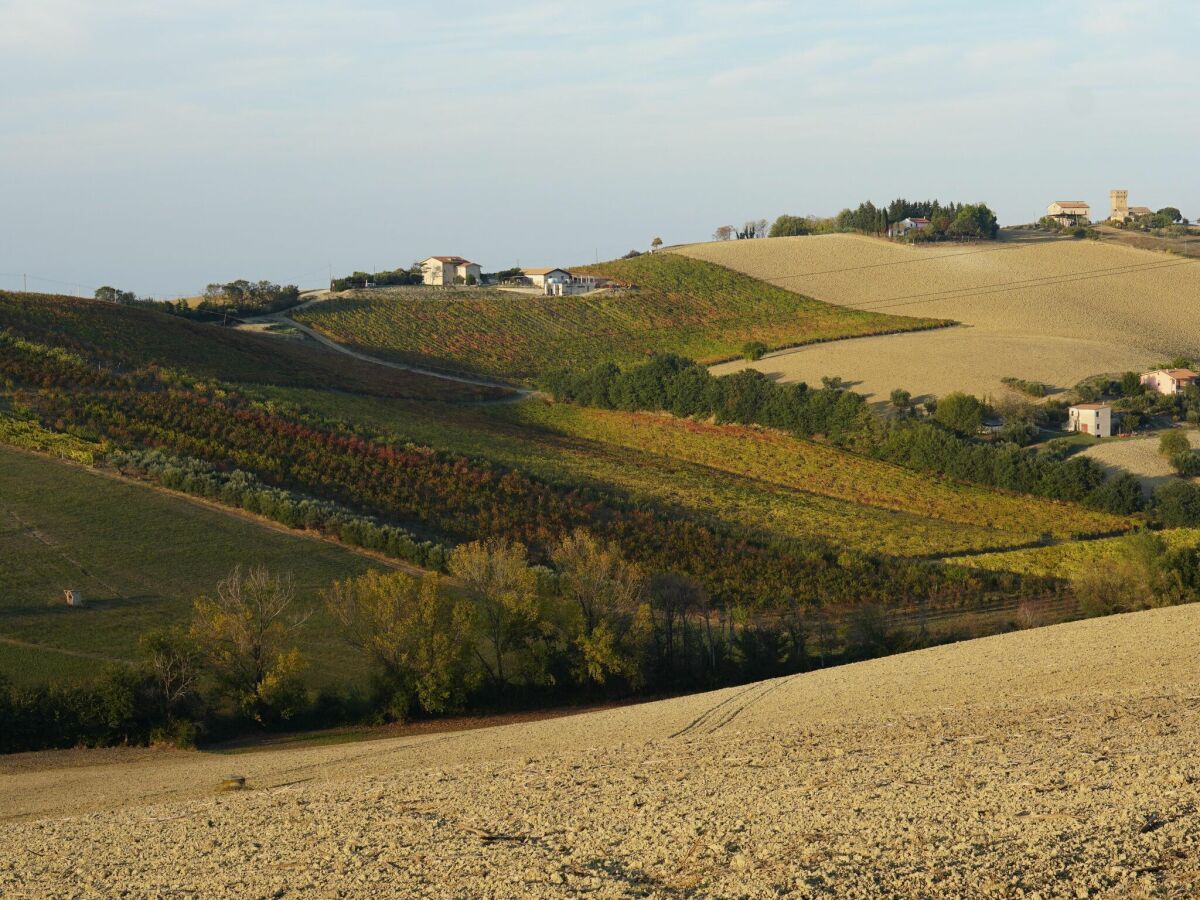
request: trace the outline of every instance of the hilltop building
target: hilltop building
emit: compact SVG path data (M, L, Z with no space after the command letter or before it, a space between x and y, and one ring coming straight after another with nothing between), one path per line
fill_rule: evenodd
M1199 376L1190 369L1177 368L1175 369L1162 369L1142 374L1140 378L1140 383L1151 388L1158 393L1169 396L1181 393L1186 386L1194 384Z
M922 231L928 229L930 225L930 219L923 217L908 217L893 224L890 229L890 237L902 237L913 231Z
M1089 204L1083 201L1065 200L1053 201L1047 208L1046 217L1052 219L1062 226L1067 227L1090 224L1090 209Z
M536 287L546 288L556 284L569 283L572 274L567 270L555 267L533 267L520 269L522 276L531 284Z
M420 263L424 285L450 285L465 282L469 276L473 276L476 283L482 280L481 267L459 256L431 256Z
M1123 189L1115 189L1110 191L1110 220L1116 222L1124 222L1130 218L1128 203L1128 191Z
M1098 437L1110 437L1112 433L1112 409L1110 405L1105 403L1082 403L1073 405L1069 408L1068 431L1085 433Z
M543 293L548 296L562 296L586 293L610 283L610 279L586 273L574 273L561 268L546 267L521 268L521 282L543 289Z
M1154 211L1148 207L1142 206L1129 207L1128 202L1128 191L1121 189L1110 190L1110 221L1123 223L1139 217L1152 215Z

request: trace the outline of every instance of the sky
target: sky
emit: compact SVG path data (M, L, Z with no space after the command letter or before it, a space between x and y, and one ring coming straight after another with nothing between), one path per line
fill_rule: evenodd
M865 199L884 204L897 196L987 202L1007 224L1036 220L1053 199L1082 199L1105 211L1110 187L1128 188L1131 205L1174 206L1200 219L1200 4L1194 0L1010 0L1002 4L890 0L690 2L531 0L481 2L246 0L0 0L0 289L21 288L86 294L104 283L160 298L199 293L207 283L248 277L319 287L332 272L391 269L433 254L462 254L490 271L514 265L572 265L647 247L656 235L669 244L708 239L716 227L785 213L829 215Z

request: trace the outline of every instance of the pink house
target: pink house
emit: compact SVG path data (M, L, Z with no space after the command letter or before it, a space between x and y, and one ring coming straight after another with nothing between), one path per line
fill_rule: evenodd
M1140 375L1140 383L1163 395L1175 395L1181 393L1185 386L1195 383L1199 376L1190 369L1160 369Z

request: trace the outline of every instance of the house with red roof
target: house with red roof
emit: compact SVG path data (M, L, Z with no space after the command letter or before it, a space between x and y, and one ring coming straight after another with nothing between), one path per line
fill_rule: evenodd
M430 256L420 263L424 285L450 285L468 283L480 283L482 279L481 266L458 256Z

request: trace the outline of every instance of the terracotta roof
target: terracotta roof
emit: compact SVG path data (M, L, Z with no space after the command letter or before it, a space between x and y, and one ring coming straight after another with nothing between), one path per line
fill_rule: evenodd
M924 217L908 217L907 220L913 223L929 224L930 220Z
M1054 201L1053 205L1057 205L1061 208L1089 208L1089 204L1083 201Z
M1177 380L1187 379L1189 378L1193 379L1200 377L1193 370L1183 368L1164 370L1169 375Z
M1132 214L1143 215L1148 215L1153 214L1153 210L1147 207L1141 206L1137 206L1133 207L1129 207L1128 211Z
M1075 409L1097 410L1110 408L1110 404L1097 402L1093 402L1091 403L1083 403L1073 404L1070 408Z
M459 256L430 256L426 261L432 259L444 263L459 265L475 265L475 264Z
M524 275L545 275L553 272L560 271L569 275L570 271L559 267L525 267L520 270Z

